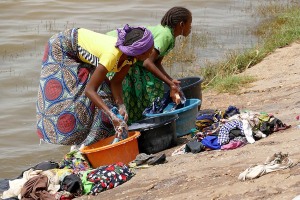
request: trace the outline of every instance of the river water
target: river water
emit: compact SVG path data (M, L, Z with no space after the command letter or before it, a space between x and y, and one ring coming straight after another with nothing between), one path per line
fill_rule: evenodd
M222 58L225 52L232 49L243 49L251 47L257 43L257 38L251 34L251 30L258 24L259 19L253 17L251 12L257 4L268 0L186 0L167 0L163 1L155 0L150 1L142 0L87 0L80 2L73 0L0 0L0 7L0 116L0 178L12 178L18 176L20 172L42 161L49 160L60 161L71 147L46 144L40 142L36 134L35 123L35 104L42 57L44 45L49 37L59 31L72 27L82 27L101 32L105 32L122 26L127 23L131 25L155 25L159 23L162 16L168 9L174 6L184 6L191 10L193 17L192 32L210 36L212 42L204 47L197 47L197 64L205 60L216 60Z

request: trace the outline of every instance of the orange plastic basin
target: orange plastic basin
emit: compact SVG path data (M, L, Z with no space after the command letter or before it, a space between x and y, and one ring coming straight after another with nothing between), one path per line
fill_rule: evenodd
M130 162L134 160L139 153L137 138L141 135L139 131L133 131L128 133L128 138L125 139L113 144L111 144L115 137L116 136L112 136L105 139L99 141L89 146L84 147L81 151L81 153L85 154L86 156L93 168L96 168L100 166L114 164L118 162L124 162L122 163L127 164Z

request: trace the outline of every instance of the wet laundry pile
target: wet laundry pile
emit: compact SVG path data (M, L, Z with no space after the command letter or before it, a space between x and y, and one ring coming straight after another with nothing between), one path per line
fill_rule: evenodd
M166 154L150 154L150 155L143 153L138 154L135 159L127 165L121 162L93 168L85 157L80 151L75 149L66 154L60 162L48 161L41 162L36 165L25 170L18 176L12 179L0 179L0 191L2 194L1 199L9 200L24 199L63 200L76 198L85 195L96 195L102 192L116 187L128 181L136 174L134 169L143 168L147 168L156 165L166 163Z
M13 179L0 179L0 192L3 192L2 199L46 199L44 200L71 199L87 194L96 195L101 192L118 186L130 180L135 174L129 167L121 162L96 168L92 168L90 164L78 150L74 150L65 155L65 157L58 163L51 161L44 161L24 171L17 177Z
M195 130L193 130L193 135L191 140L177 149L172 153L173 157L175 155L187 153L197 153L209 150L228 150L238 148L248 144L252 144L256 141L266 137L276 132L290 128L291 126L284 123L273 115L265 112L258 112L247 110L240 111L239 108L230 105L225 111L219 110L200 110L195 121Z

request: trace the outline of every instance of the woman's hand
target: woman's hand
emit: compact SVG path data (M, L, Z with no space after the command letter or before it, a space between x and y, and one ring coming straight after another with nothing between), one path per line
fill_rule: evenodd
M110 118L114 127L115 131L117 135L117 137L120 137L123 131L123 129L124 127L127 131L128 129L128 127L125 121L117 117L114 113L110 112L109 115Z
M120 115L124 116L123 117L125 122L127 122L128 118L128 116L126 108L124 104L120 104L119 106L118 104L118 108Z

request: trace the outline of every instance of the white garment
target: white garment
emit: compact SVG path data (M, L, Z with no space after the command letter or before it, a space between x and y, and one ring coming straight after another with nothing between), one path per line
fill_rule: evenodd
M23 173L23 177L20 179L10 180L9 183L9 189L3 192L3 196L2 197L3 199L7 198L16 197L20 195L21 194L21 190L24 184L30 179L40 174L41 171L42 173L42 170L38 170L30 169L24 172Z
M300 200L300 195L298 195L291 200Z
M252 144L255 143L255 138L254 140L253 135L252 128L247 120L243 119L244 120L241 120L243 124L243 130L246 138L248 142L248 143Z
M172 153L172 156L185 154L186 153L185 150L186 144L183 145L177 149Z
M293 161L289 159L287 154L281 154L281 152L278 153L273 155L272 158L273 159L267 158L266 164L256 165L252 166L248 168L243 172L239 175L238 179L242 181L246 181L245 180L257 178L263 175L271 172L285 169L293 166Z
M39 170L35 170L32 168L28 170L24 172L23 171L23 176L22 178L9 181L9 189L3 192L3 194L2 198L5 199L5 198L18 197L18 199L21 199L21 190L26 182L30 179L38 175L44 175L48 177L48 186L47 191L51 194L55 194L60 188L60 181L58 176L54 170L45 170L47 171Z
M257 126L259 123L259 117L258 119L259 113L251 111L247 111L239 114L234 115L227 119L232 120L234 119L241 120L243 124L243 130L245 135L248 142L252 144L255 143L255 140L253 136L253 127ZM262 131L256 130L257 134L262 137L266 137L266 135L261 132Z
M55 169L49 169L51 170L47 170L40 173L43 175L44 175L48 177L48 184L47 191L51 194L55 194L60 188L60 180L58 175L57 174Z

